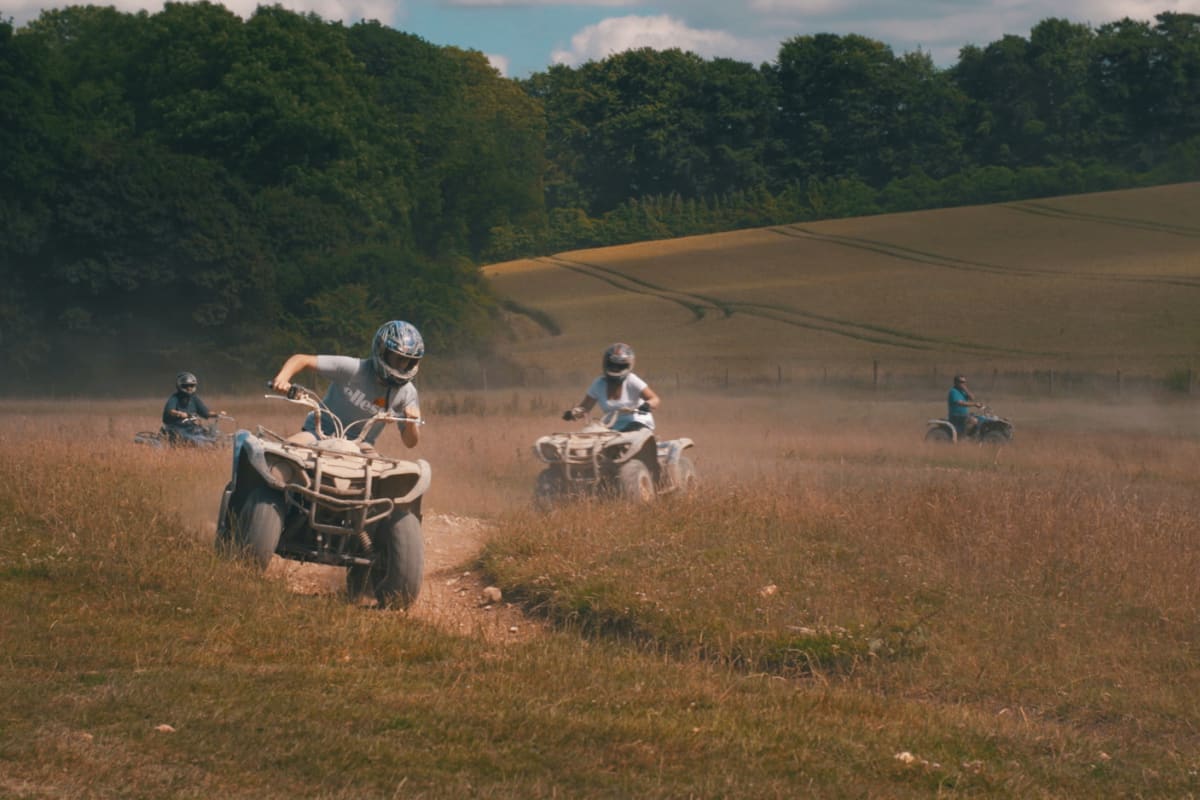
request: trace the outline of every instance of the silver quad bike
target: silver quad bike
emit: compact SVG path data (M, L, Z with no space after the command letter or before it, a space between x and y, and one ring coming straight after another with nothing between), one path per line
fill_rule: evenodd
M286 559L345 567L348 595L352 602L364 595L373 595L381 607L407 607L417 598L422 582L424 552L421 525L421 500L431 481L430 465L424 460L408 461L380 456L364 439L373 426L401 421L421 423L384 411L366 420L344 425L311 390L293 385L286 399L313 411L316 432L323 431L322 419L332 420L333 435L318 433L312 443L294 442L259 425L257 435L242 429L233 436L232 478L222 493L218 515L216 544L219 552L244 558L264 570L274 554Z
M926 441L942 443L954 443L964 439L989 444L1005 444L1012 441L1014 433L1014 426L1012 422L995 414L988 406L984 406L971 416L975 423L971 430L962 437L949 419L931 419L927 421Z
M224 414L220 414L210 419L206 419L193 415L176 426L162 425L158 431L140 431L135 434L133 442L156 448L175 447L222 448L230 446L234 435L220 431L220 421L234 422L234 418Z
M598 421L589 418L580 431L552 434L538 438L533 448L534 454L547 465L537 477L535 487L535 504L546 509L562 499L578 496L616 496L635 503L648 503L661 494L693 492L697 485L697 475L693 460L684 452L695 445L691 439L686 438L658 441L653 430L643 429L622 432L611 429L619 415L630 410L616 408Z

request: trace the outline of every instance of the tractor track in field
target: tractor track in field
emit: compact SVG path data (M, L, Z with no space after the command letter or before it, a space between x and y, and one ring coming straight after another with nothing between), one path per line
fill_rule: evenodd
M1002 265L941 255L870 239L818 232L798 226L778 226L769 228L772 232L793 238L817 241L876 253L893 258L935 267L978 274L988 274L1008 277L1033 278L1075 279L1091 281L1163 285L1200 288L1200 279L1155 275L1132 275L1126 274L1077 271L1065 271Z
M784 305L727 300L716 297L672 289L649 282L612 268L559 257L543 257L536 260L601 281L624 291L672 302L689 310L696 321L704 320L710 311L718 312L725 318L738 314L761 318L795 327L883 345L911 350L935 350L948 348L962 352L997 355L1047 355L1051 354L925 336L888 327L842 319Z
M1004 207L1012 211L1080 222L1125 227L1152 232L1180 236L1188 238L1200 238L1200 227L1153 221L1065 209L1044 203L1032 202L1006 203Z

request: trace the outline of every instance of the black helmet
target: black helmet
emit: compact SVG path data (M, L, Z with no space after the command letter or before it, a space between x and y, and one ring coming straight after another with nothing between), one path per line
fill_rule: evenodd
M419 363L425 352L423 340L417 328L408 322L400 320L392 320L381 326L376 333L371 347L371 359L377 375L388 384L398 386L406 384L414 378L419 368Z
M182 391L190 394L195 392L198 384L197 378L194 374L185 371L177 374L176 379L176 387L178 391Z
M612 379L624 378L632 371L635 360L634 350L627 344L619 342L611 345L605 350L602 363L602 367L605 377Z

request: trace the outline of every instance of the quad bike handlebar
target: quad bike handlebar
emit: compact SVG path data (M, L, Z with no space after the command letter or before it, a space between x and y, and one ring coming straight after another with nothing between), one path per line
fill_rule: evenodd
M387 410L381 410L372 416L346 424L324 404L319 394L299 384L291 384L286 392L282 395L275 390L272 381L267 381L266 387L274 393L264 396L269 399L283 399L309 408L314 414L314 432L318 439L333 438L344 438L357 441L363 440L373 424L393 422L417 425L425 425L424 419L395 414ZM334 432L330 435L323 434L324 429L321 423L322 416L326 416L333 422ZM358 434L351 437L350 432L358 426Z

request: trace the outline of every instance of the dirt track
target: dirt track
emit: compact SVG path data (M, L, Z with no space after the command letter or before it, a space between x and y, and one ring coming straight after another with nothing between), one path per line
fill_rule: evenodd
M419 598L406 614L463 635L479 635L493 641L520 641L538 633L541 627L501 599L500 603L488 602L483 596L484 585L481 574L470 563L481 548L486 525L478 519L450 515L426 514L422 527L425 539L425 578ZM338 567L293 562L275 557L266 573L270 577L284 577L294 592L309 595L335 595L345 592L345 570Z

